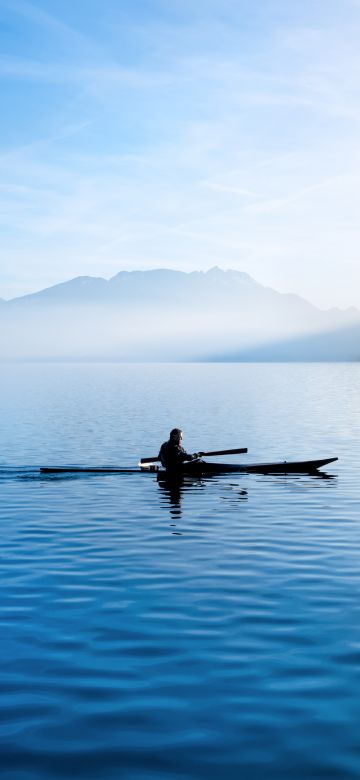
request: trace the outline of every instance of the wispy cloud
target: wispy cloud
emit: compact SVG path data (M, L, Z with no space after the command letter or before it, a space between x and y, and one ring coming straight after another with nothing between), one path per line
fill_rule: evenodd
M31 3L26 0L0 0L0 9L5 9L13 15L18 15L33 25L37 26L49 33L59 36L68 44L80 45L88 47L90 43L95 49L95 41L90 41L88 37L50 12L45 10L41 6Z

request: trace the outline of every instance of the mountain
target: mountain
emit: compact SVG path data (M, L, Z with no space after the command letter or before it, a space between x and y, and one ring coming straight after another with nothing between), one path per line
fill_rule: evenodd
M184 360L235 360L274 359L274 354L283 355L277 359L325 359L325 355L332 355L332 344L337 355L344 355L344 359L358 359L360 340L357 329L360 325L360 313L355 309L322 311L297 295L280 293L257 282L248 274L237 271L224 271L216 267L206 272L196 271L189 273L164 269L145 271L120 272L110 280L85 276L72 279L32 294L0 303L0 325L3 336L0 347L0 357L6 359ZM315 358L307 358L316 342Z

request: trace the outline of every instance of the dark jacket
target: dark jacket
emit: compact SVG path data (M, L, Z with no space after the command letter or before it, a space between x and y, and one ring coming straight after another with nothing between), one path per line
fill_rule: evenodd
M181 470L181 467L184 462L193 460L196 456L189 454L178 444L170 440L163 443L160 449L159 456L162 466L168 470Z

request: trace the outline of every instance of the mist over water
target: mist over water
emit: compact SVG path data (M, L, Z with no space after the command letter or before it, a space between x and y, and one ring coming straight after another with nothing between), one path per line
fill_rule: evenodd
M69 360L170 361L260 359L271 360L358 360L360 355L360 314L356 309L321 311L299 296L281 294L258 283L248 275L237 271L224 271L215 267L206 272L183 273L162 269L143 272L121 272L110 280L88 277L79 277L31 295L0 304L0 360Z
M2 534L0 624L2 640L2 664L0 674L0 753L3 777L31 780L58 778L246 778L358 778L360 765L359 720L360 621L359 451L360 417L358 398L360 370L356 364L31 365L3 366L0 393L2 446L0 456L0 507ZM184 428L184 445L190 450L248 446L248 461L337 456L341 459L326 474L294 476L228 475L209 479L189 479L179 488L170 488L149 474L41 478L37 467L65 463L135 465L140 457L155 454L173 425Z

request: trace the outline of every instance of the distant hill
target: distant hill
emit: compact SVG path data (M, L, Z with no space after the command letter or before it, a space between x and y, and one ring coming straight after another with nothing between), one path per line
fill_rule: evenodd
M297 295L280 293L257 282L248 274L236 271L224 271L215 267L206 272L187 273L163 269L147 271L121 272L108 281L102 278L78 277L35 293L4 302L0 300L1 358L8 359L166 360L280 360L335 359L358 360L360 353L360 313L355 309L322 311Z

